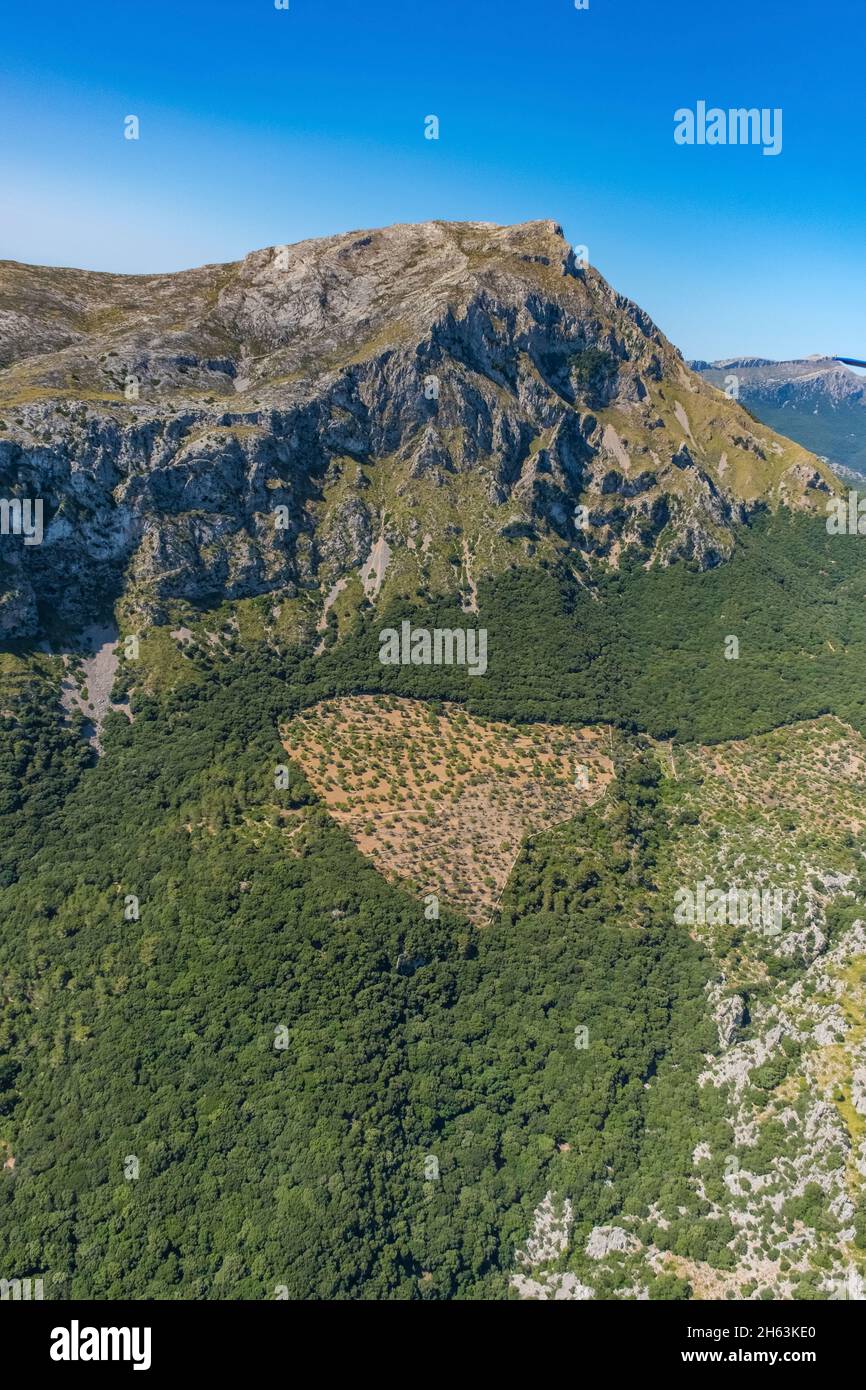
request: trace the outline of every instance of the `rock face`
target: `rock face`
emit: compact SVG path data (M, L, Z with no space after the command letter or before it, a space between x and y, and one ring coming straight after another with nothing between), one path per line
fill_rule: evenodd
M510 1283L521 1299L543 1301L586 1301L592 1299L594 1292L593 1288L584 1284L571 1272L545 1269L545 1265L557 1260L567 1250L573 1221L572 1201L557 1202L553 1193L549 1191L535 1210L533 1218L533 1229L524 1249L516 1252L516 1260L520 1268L511 1276Z
M710 985L708 991L714 1019L717 1025L720 1046L726 1048L733 1042L739 1029L744 1025L746 1018L746 1004L739 994L725 994L723 984Z
M265 593L318 596L362 566L379 537L393 555L383 586L401 592L454 587L446 556L460 534L473 558L473 579L563 552L589 574L630 546L660 564L685 556L713 566L731 552L733 525L761 503L824 506L820 490L837 484L808 453L770 433L693 373L646 315L575 258L555 223L516 225L429 223L340 236L255 252L240 262L170 275L131 277L0 263L0 497L43 501L44 539L30 546L16 533L0 538L0 637L34 637L46 613L82 626L118 597L143 622L161 621L173 599L201 603ZM421 512L425 547L414 544Z
M588 1258L599 1260L603 1259L612 1253L635 1253L640 1247L640 1242L632 1235L620 1227L612 1226L610 1227L595 1227L588 1238L585 1252Z
M516 1274L511 1277L511 1285L522 1299L538 1301L590 1301L594 1295L593 1288L583 1284L572 1272L558 1272L554 1273L542 1273L534 1279L524 1275Z
M532 1233L527 1240L525 1249L517 1252L516 1258L520 1263L533 1268L556 1259L567 1250L573 1219L572 1202L567 1198L559 1204L549 1190L534 1212Z

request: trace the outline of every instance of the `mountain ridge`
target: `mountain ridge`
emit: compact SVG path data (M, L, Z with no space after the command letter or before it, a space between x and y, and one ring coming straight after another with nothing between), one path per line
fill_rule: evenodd
M142 278L0 263L0 307L7 345L0 374L0 486L45 497L45 544L26 548L3 539L6 598L0 610L0 636L27 639L43 631L46 612L79 627L93 618L96 598L113 597L134 624L167 621L172 602L205 603L271 593L285 603L297 630L313 632L334 606L338 622L379 597L458 591L470 609L479 578L519 565L563 560L590 580L595 566L616 567L625 551L649 565L686 558L707 569L731 555L736 527L761 507L819 510L837 482L819 460L764 428L695 375L647 314L577 259L554 221L504 227L489 223L408 223L256 251L238 262Z

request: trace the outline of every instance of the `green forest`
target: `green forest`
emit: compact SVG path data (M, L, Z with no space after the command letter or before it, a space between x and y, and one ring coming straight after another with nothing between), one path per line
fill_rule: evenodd
M687 742L737 738L831 711L866 733L866 574L856 544L830 543L822 525L766 515L745 531L732 562L714 571L622 569L591 593L568 572L516 570L481 589L478 623L488 628L489 673L475 680L455 668L381 667L377 630L410 614L362 612L353 631L321 655L251 644L230 660L198 658L198 678L144 697L126 671L135 721L110 713L98 762L76 728L60 724L55 687L35 665L0 720L0 1136L15 1165L0 1168L0 1271L44 1278L47 1298L342 1299L507 1298L515 1254L552 1179L573 1203L577 1231L656 1207L680 1213L656 1242L724 1269L731 1231L683 1180L697 1140L727 1131L717 1092L694 1081L717 1042L704 989L711 969L700 946L676 926L658 890L657 861L664 832L661 770L645 734ZM298 710L328 695L365 692L454 700L486 719L613 725L616 775L604 806L525 844L493 923L478 929L447 908L431 922L415 896L380 877L323 810L297 768L279 788L280 726ZM466 623L460 609L418 593L414 620L444 626ZM660 1274L649 1297L688 1297L688 1283ZM724 659L727 635L739 638L739 659Z

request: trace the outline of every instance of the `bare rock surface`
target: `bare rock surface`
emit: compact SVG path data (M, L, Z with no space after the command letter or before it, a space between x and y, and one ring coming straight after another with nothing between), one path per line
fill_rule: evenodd
M262 249L239 261L166 275L128 276L0 262L0 494L42 500L45 530L41 545L5 536L0 554L0 637L38 637L40 604L72 626L87 626L107 601L122 602L137 622L161 622L168 604L330 589L363 566L366 595L374 603L394 585L414 593L430 554L451 548L448 513L458 518L473 564L463 579L470 611L478 580L519 563L565 552L585 569L616 565L623 547L641 547L649 564L689 557L705 568L731 553L734 526L759 505L824 506L821 490L836 487L831 473L801 448L774 436L686 368L679 353L640 308L612 289L594 268L580 266L555 222L539 221L507 227L481 222L401 225ZM409 546L421 511L432 550ZM589 522L575 527L576 506L586 506ZM366 495L372 487L379 507L376 524Z

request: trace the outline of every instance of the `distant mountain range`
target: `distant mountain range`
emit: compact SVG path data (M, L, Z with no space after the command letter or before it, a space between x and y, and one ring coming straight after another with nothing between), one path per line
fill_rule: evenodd
M730 358L711 362L696 360L689 365L713 385L725 391L730 375L738 378L739 400L763 422L838 466L866 473L866 379L833 358L815 355L801 360L777 361L753 357Z

